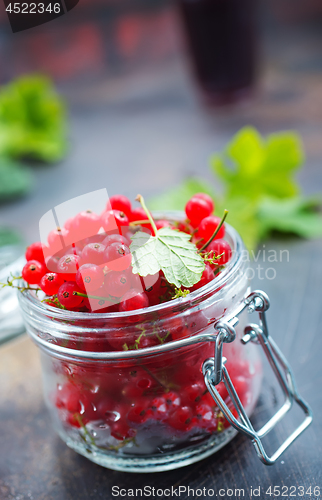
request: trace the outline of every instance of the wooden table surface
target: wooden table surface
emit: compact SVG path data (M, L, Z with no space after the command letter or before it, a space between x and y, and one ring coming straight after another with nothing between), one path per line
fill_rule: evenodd
M301 132L307 151L307 164L299 176L305 193L317 192L322 186L321 160L322 156L322 81L321 68L299 64L318 47L312 40L312 50L302 46L280 51L274 65L268 65L258 91L253 100L234 109L210 111L199 105L180 62L175 62L154 74L134 78L130 82L106 82L65 92L72 105L71 121L72 147L68 159L56 167L39 170L34 196L0 209L0 219L22 231L27 241L38 239L38 220L45 212L66 199L106 186L109 193L123 192L133 198L139 191L145 195L157 193L178 182L188 173L208 174L207 157L222 146L244 124L255 125L264 133L293 128ZM274 263L277 278L270 280L257 274L252 284L253 288L262 288L270 295L272 304L268 317L270 331L293 366L300 392L314 410L314 423L282 457L274 467L266 467L260 463L249 439L239 435L220 452L196 464L170 472L146 475L110 471L91 463L68 448L54 433L42 398L41 375L37 349L25 335L0 346L0 500L67 500L112 499L112 485L127 488L142 488L147 485L157 488L185 487L213 489L216 494L221 489L231 489L222 498L251 498L251 488L261 488L259 498L273 498L265 491L270 487L286 486L284 498L300 498L300 490L290 490L291 486L308 488L322 485L322 400L321 325L322 241L304 241L297 238L266 242L265 250L289 250L289 259ZM258 424L282 399L275 390L271 375L267 369L260 400L254 414L254 422ZM268 442L272 446L296 425L301 415L293 411ZM264 269L272 266L264 257L263 247L258 262ZM212 498L211 490L200 498ZM179 498L194 498L183 492ZM316 498L308 493L301 498Z

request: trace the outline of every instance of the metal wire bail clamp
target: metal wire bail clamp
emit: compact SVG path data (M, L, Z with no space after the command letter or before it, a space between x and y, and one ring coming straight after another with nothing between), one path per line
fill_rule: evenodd
M244 301L235 316L225 321L218 321L214 326L217 333L214 357L206 360L203 365L203 372L206 386L226 418L233 427L251 439L255 447L259 459L266 465L273 465L282 454L311 423L313 418L312 411L306 402L299 395L291 368L283 355L269 334L266 319L266 312L270 305L268 296L262 291L253 291ZM281 407L260 430L255 431L238 396L225 365L226 360L222 355L223 342L231 342L236 336L235 326L238 322L238 316L246 309L259 312L259 325L253 324L246 326L241 343L246 344L250 342L255 342L261 345L285 396L285 401ZM268 456L263 446L261 439L273 429L292 407L294 402L300 406L305 415L304 420L280 446L272 456ZM222 380L237 411L240 421L235 417L218 392L216 386Z

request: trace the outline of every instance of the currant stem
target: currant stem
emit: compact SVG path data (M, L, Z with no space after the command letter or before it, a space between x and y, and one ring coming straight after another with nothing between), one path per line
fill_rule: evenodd
M149 368L144 365L141 365L142 368L164 389L166 393L169 392L170 388L165 384L159 380L159 378L154 375L149 369Z
M26 286L23 287L19 286L13 285L12 281L7 282L9 283L0 283L1 288L3 288L7 286L17 289L25 291L23 290L25 290L40 291L41 291L41 288L34 288Z
M95 440L92 435L91 435L83 422L83 421L80 414L75 412L74 417L77 421L83 430L85 435L86 436L88 437L92 445L96 445ZM86 440L85 441L86 443Z
M13 276L11 273L11 278L13 279L9 280L8 279L8 283L12 283L14 280L18 280L23 279L22 276Z
M111 445L106 448L109 450L113 450L117 451L131 442L132 442L138 446L135 441L135 436L125 439L118 444L116 445Z
M138 221L133 221L129 223L129 225L130 227L139 225L148 224L151 222L148 220L140 220Z
M80 296L86 298L90 298L100 300L112 301L111 302L114 300L110 297L104 297L92 295L87 294L75 291L74 290L73 295Z
M226 218L228 214L228 210L225 209L224 212L223 216L219 224L211 237L198 251L198 253L200 253L204 251L207 247L214 239L218 233L224 223Z
M150 222L152 227L155 234L154 233L155 237L157 233L157 229L154 221L150 213L145 204L145 203L144 199L142 195L138 194L136 198L137 201L139 201L148 218Z

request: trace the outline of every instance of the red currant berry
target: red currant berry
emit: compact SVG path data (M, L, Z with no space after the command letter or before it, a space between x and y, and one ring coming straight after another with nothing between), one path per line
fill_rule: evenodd
M40 287L44 292L47 296L56 295L58 291L58 290L63 283L64 281L60 275L56 273L47 273L41 278L40 283Z
M114 216L118 227L120 228L126 226L126 227L129 226L129 220L126 214L123 212L119 210L112 210L112 212Z
M137 274L135 274L131 273L131 288L137 289L137 290L141 292L144 291L145 285L144 287L144 282L142 285L142 278Z
M131 286L131 276L129 272L122 272L112 271L106 275L104 284L104 288L106 291L107 295L111 295L115 297L120 297L130 290Z
M74 224L75 219L76 218L72 217L68 219L67 219L64 224L64 228L68 231L70 231L72 228Z
M68 281L63 284L60 287L57 294L60 304L69 309L73 309L79 306L83 300L82 296L77 295L77 293L83 293L83 291L77 286L75 282L72 281Z
M213 213L215 207L214 204L213 200L208 194L204 193L198 193L193 196L202 199L207 203L208 203L209 207L209 209L212 211L209 213Z
M162 397L157 397L152 400L149 406L149 410L153 411L152 412L152 416L157 420L163 420L167 414L167 409L166 402L165 398L161 396Z
M127 246L129 246L129 242L128 238L122 235L118 234L113 234L105 237L103 241L102 240L103 245L108 246L112 244L113 243L121 243Z
M89 301L88 297L83 297L83 300L81 304L81 307L84 308L84 312L92 312L91 306Z
M80 257L82 252L81 248L77 246L71 246L70 248L69 246L64 255L69 255L71 254L76 255Z
M74 384L70 383L66 383L58 388L56 396L56 406L59 408L64 408L71 413L79 413L81 409L80 398L81 395L78 388Z
M78 255L68 254L67 254L60 259L57 265L57 273L61 274L61 276L64 280L75 281L76 277L76 273L80 266L80 259Z
M239 375L243 375L249 377L250 375L250 368L249 361L245 360L234 360L234 362L229 362L228 360L226 366L231 378L233 379Z
M171 227L171 225L169 221L165 220L158 220L155 222L157 229L160 229L164 227Z
M126 293L122 298L119 307L119 312L134 310L148 307L149 305L149 300L146 294L145 293L141 293L137 290L136 289L132 289Z
M142 220L148 220L148 218L143 208L140 207L138 208L133 209L130 217L130 221L132 222Z
M135 431L128 426L123 420L122 417L121 419L114 423L111 427L111 436L115 438L115 439L122 440L127 439L134 436L135 435Z
M57 228L49 233L48 238L48 242L50 249L52 251L52 255L66 246L66 242L68 239L69 235L69 231L68 231L64 228L57 227Z
M128 243L125 243L129 246L131 244L134 233L135 232L133 232L129 230L126 229L128 228L124 228L124 233L122 230L122 234L128 241Z
M111 331L108 335L108 341L113 350L118 351L124 351L126 348L128 339L125 339L123 330L116 330L116 329Z
M169 317L165 325L164 324L164 328L167 333L170 332L171 334L172 340L176 340L182 337L182 333L185 327L185 323L184 319L174 315L170 317Z
M161 276L159 272L157 273L152 275L148 274L147 276L141 277L141 281L143 282L145 291L150 292L152 287L155 290L159 290L161 286Z
M224 383L225 382L220 382L216 387L217 390L222 399L225 401L229 396L228 392ZM211 394L210 396L212 397Z
M210 253L209 257L211 258L223 254L220 258L216 260L216 264L211 264L211 267L215 268L219 266L221 266L225 264L230 260L232 253L231 247L230 247L229 243L222 239L218 239L220 240L214 240L210 243L206 249L206 251Z
M144 423L147 419L147 403L138 401L129 411L127 415L127 418L129 422L133 423L140 424Z
M202 274L200 281L194 285L193 286L190 291L194 291L200 288L214 279L214 273L212 268L209 263L206 263L205 265L205 269Z
M160 344L161 343L159 339L155 337L149 336L144 336L137 338L138 342L136 342L136 344L138 347L138 349L142 349L152 347Z
M191 225L195 228L199 226L200 222L211 213L209 204L201 198L193 197L187 202L185 209L186 215L189 220Z
M203 243L206 243L211 237L222 220L218 217L211 215L202 220L199 226L198 231L196 235L197 239L203 239ZM224 237L225 233L225 225L223 224L220 229L215 238L216 239L220 239Z
M109 269L116 271L122 271L128 268L131 264L131 260L132 258L129 247L119 242L115 242L108 246L106 248L104 255L105 256L104 261Z
M108 423L112 423L117 421L119 417L115 403L115 402L104 394L104 398L100 399L97 404L97 409L98 415Z
M174 229L176 229L187 234L193 234L194 230L194 228L186 221L182 222L179 222L175 223Z
M43 264L45 262L43 249L45 246L40 242L36 242L32 244L26 249L25 257L27 261L34 260L35 260Z
M184 387L184 388L182 392L182 396L181 398L183 406L186 405L191 405L199 402L205 389L205 387L200 384L196 383L195 383Z
M211 406L207 405L208 404L201 403L196 406L195 411L197 419L198 426L202 428L207 428L212 427L215 425L216 421Z
M76 274L76 283L80 288L88 293L92 292L92 291L96 290L102 286L104 281L104 273L102 269L98 266L94 264L83 264L78 270Z
M101 219L102 225L105 231L108 232L112 230L115 230L115 222L117 226L119 228L120 228L124 226L128 226L129 224L129 220L125 213L118 210L111 210L102 214Z
M87 423L87 420L85 423L84 420L79 418L79 414L76 414L68 413L66 418L66 422L73 427L78 428L82 427L81 426L81 421L83 425Z
M108 210L110 209L109 206L114 210L117 210L123 212L129 219L132 211L131 201L126 196L122 195L115 195L110 198L109 203L107 209Z
M135 374L130 382L126 384L122 391L122 395L127 399L134 399L143 395L145 391L149 389L152 385L152 379L147 376L149 375L143 376L139 376Z
M48 270L49 271L55 273L57 272L57 266L59 261L61 257L57 256L59 255L53 255L55 256L50 256L46 258L46 266Z
M174 392L170 392L166 394L165 397L167 408L169 410L176 408L180 406L180 398L178 394Z
M80 241L92 235L96 235L101 227L101 217L90 210L80 212L75 218L72 225L70 231L72 233L72 237L74 242Z
M81 260L82 264L89 263L99 265L104 264L106 259L105 258L105 245L102 243L89 243L83 248L81 256Z
M39 284L40 281L42 277L46 274L46 270L45 266L41 263L35 260L29 260L25 265L22 270L22 276L25 281L30 284Z
M101 288L96 291L95 290L95 295L102 298L90 298L89 303L91 312L98 313L102 313L117 312L118 308L114 310L114 305L108 300L106 300L104 287L102 286ZM87 308L87 300L85 304Z
M191 427L191 421L193 416L192 411L190 407L184 407L186 406L179 408L172 412L168 420L169 425L176 430L185 431L189 430Z
M84 240L83 241L83 247L90 243L103 243L104 239L106 238L106 234L104 233L99 233L92 236L88 237Z

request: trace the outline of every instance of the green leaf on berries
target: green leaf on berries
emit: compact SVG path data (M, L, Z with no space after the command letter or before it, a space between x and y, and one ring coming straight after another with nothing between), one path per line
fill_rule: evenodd
M188 234L164 227L158 230L156 236L152 236L147 240L147 233L139 232L134 234L130 248L132 255L132 263L133 273L142 276L146 276L149 274L155 274L162 270L167 281L179 288L182 286L189 288L199 281L204 270L205 266L203 259L197 252L196 246L188 240L192 237Z

